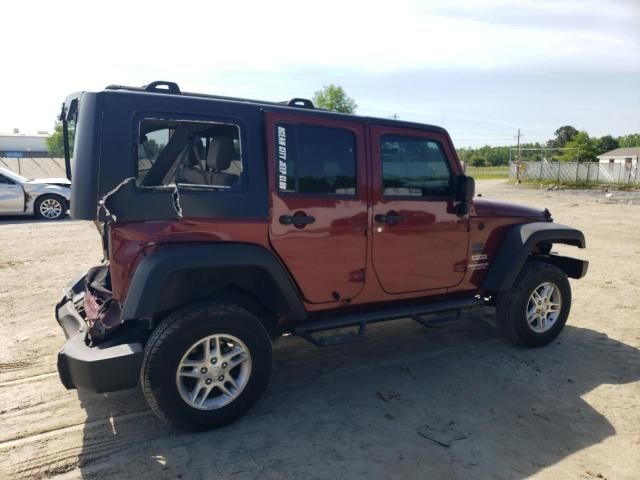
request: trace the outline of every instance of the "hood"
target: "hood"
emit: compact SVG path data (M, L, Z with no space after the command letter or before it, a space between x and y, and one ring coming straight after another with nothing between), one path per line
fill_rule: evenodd
M499 201L489 200L482 198L473 198L474 215L480 217L484 216L503 217L522 217L538 219L545 221L550 221L551 217L550 212L546 209L537 209L522 205Z
M41 179L34 179L27 182L30 184L34 184L38 185L45 184L62 186L66 187L70 187L71 183L68 179L64 178L43 178Z

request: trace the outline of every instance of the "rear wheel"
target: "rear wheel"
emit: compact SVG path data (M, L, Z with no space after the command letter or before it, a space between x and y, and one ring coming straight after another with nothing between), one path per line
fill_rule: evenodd
M234 304L212 303L178 310L165 319L156 329L147 343L141 373L141 383L145 397L154 413L169 425L186 430L204 430L219 427L232 422L243 414L255 403L265 390L270 375L272 354L270 338L260 321L248 311Z
M65 199L57 195L49 194L38 197L34 206L35 213L38 218L46 220L57 220L65 217L66 215L67 208Z
M497 322L504 335L514 342L529 347L537 347L546 345L555 339L563 329L569 314L571 303L571 290L567 276L556 266L536 261L526 263L510 291L502 293L498 297L496 309Z

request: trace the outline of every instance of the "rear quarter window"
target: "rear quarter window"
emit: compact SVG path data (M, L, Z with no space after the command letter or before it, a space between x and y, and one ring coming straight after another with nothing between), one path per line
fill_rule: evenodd
M150 188L177 185L197 187L206 187L223 190L236 188L241 182L244 171L239 126L234 124L154 119L149 118L143 120L140 124L136 163L136 181L139 186Z

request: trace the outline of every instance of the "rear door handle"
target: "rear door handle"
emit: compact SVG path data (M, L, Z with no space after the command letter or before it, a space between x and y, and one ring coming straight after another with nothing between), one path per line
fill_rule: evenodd
M315 217L307 215L303 212L297 212L293 215L281 215L279 218L279 222L284 225L292 225L297 228L304 228L308 224L315 223Z
M385 223L388 225L394 225L405 220L405 217L401 215L394 211L389 211L386 215L382 214L378 214L374 216L374 220L379 223Z

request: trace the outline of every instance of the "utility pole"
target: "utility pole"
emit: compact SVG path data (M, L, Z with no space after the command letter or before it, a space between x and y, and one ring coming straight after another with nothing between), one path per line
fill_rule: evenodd
M522 137L521 131L518 127L516 139L517 137L517 146L518 156L516 164L517 166L517 170L516 179L518 183L519 181L520 166L521 158L520 138Z

